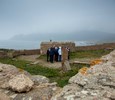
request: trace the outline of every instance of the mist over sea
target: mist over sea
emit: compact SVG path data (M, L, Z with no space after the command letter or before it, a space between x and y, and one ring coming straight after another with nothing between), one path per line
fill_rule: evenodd
M43 42L49 42L47 41L23 41L9 40L0 40L0 48L11 49L17 49L15 50L24 49L39 49L40 47L40 43ZM93 42L89 41L91 42L87 41L71 41L76 43L74 44L77 46L81 46L94 45L97 43L95 42ZM60 40L59 42L61 42ZM63 40L62 42L64 42ZM65 42L67 42L66 40Z

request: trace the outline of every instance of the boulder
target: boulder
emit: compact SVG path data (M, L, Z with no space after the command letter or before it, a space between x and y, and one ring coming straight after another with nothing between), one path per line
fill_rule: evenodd
M40 75L33 75L31 78L31 79L34 83L35 85L39 85L45 83L49 83L49 79L47 77Z
M71 70L71 68L70 64L68 60L65 60L64 65L66 67L67 71Z
M62 89L56 86L57 84L56 82L52 83L49 83L49 79L44 76L38 75L33 75L33 76L31 75L27 72L22 69L16 68L15 66L6 64L2 64L0 63L1 72L0 73L0 90L3 94L3 96L0 92L0 100L50 100L52 96L53 95L57 93Z
M9 81L9 88L13 90L13 91L20 92L27 92L31 90L33 85L34 85L33 81L28 77L26 75L22 74L16 76L10 80Z
M104 56L103 55L101 59L104 61L111 61L115 63L115 50L110 53L110 54Z
M34 86L32 90L26 93L21 93L16 96L13 100L51 100L52 95L56 93L61 89L59 87L58 89L55 85L54 87L55 84L53 83L49 84L51 83L44 83L37 86Z
M79 71L79 73L69 79L69 82L70 84L64 87L61 92L51 98L51 100L114 100L115 98L115 69L114 65L115 61L115 49L114 51L107 55L101 58L103 62L86 69L87 70Z
M8 96L4 93L0 92L0 100L10 100L10 97Z
M50 88L46 87L45 88L41 87L43 88L37 88L36 86L36 89L34 89L31 91L27 93L19 94L13 99L16 100L50 100L51 96L52 96L52 92L53 92Z
M3 69L0 65L0 72L4 71L3 70Z
M20 74L24 74L28 76L29 77L31 77L31 75L27 72L22 69L16 68L16 67L12 65L4 64L0 63L0 88L4 88L4 89L9 87L8 82L8 81L14 77L15 76Z

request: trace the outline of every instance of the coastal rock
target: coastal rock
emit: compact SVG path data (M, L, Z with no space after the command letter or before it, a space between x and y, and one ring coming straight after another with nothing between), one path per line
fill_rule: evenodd
M34 84L32 80L30 78L23 74L21 74L16 76L12 79L10 80L9 81L9 88L13 90L13 91L20 92L26 92L30 91L30 90Z
M52 96L53 95L57 93L61 90L58 86L57 88L57 84L56 82L52 83L49 83L49 79L44 76L38 75L31 76L33 75L31 75L27 72L22 69L16 68L16 67L12 65L4 64L0 63L0 66L2 70L0 73L0 99L1 100L38 100L36 99L41 100L50 100ZM6 97L10 99L4 99L6 98L4 97L6 96L8 96ZM5 95L5 96L2 96L1 92L2 93Z
M50 100L51 97L53 92L51 88L45 86L43 87L36 87L30 91L26 93L20 94L17 95L14 100Z
M31 79L34 83L35 85L39 85L45 83L49 83L49 79L47 77L40 75L33 75L31 78Z
M11 100L9 96L8 96L4 93L0 92L0 100Z
M3 70L1 66L0 67L0 72L4 71Z
M16 68L16 67L12 65L4 64L0 63L0 71L1 69L0 74L0 88L5 88L3 89L8 88L9 88L8 81L14 77L15 76L20 74L24 74L28 76L28 77L32 76L30 74L22 69Z
M69 79L69 83L71 84L65 86L60 93L59 93L51 98L51 100L114 100L115 98L115 67L113 66L115 62L115 49L114 51L107 55L102 57L103 62L99 64L90 67L85 70L84 71L86 72L79 71L79 73Z

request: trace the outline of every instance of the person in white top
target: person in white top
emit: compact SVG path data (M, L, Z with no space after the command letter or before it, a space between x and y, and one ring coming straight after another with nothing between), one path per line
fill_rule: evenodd
M62 59L61 60L62 56L62 52L61 47L59 47L58 52L59 58L58 56L59 60L60 62Z

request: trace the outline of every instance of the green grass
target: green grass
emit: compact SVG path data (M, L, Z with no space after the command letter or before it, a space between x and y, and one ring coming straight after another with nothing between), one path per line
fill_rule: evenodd
M67 83L68 85L68 82L69 78L73 76L78 73L78 70L84 65L75 65L77 66L73 65L72 66L72 70L67 72L64 72L58 69L54 69L45 67L38 65L33 65L29 64L32 63L27 61L22 60L18 60L14 59L14 60L10 58L2 58L1 60L0 58L0 62L7 64L10 64L16 66L18 68L20 68L27 71L33 75L41 75L45 76L49 78L51 82L57 82L58 84L58 86L62 87L66 85Z
M91 50L81 51L71 52L70 55L70 59L79 58L100 58L102 56L107 54L111 52L113 50L106 50L102 49L104 50ZM41 55L38 59L46 60L46 55Z
M91 57L96 58L98 58L111 52L113 50L85 50L87 51L83 51L71 52L70 57L71 59L78 58L93 58Z

